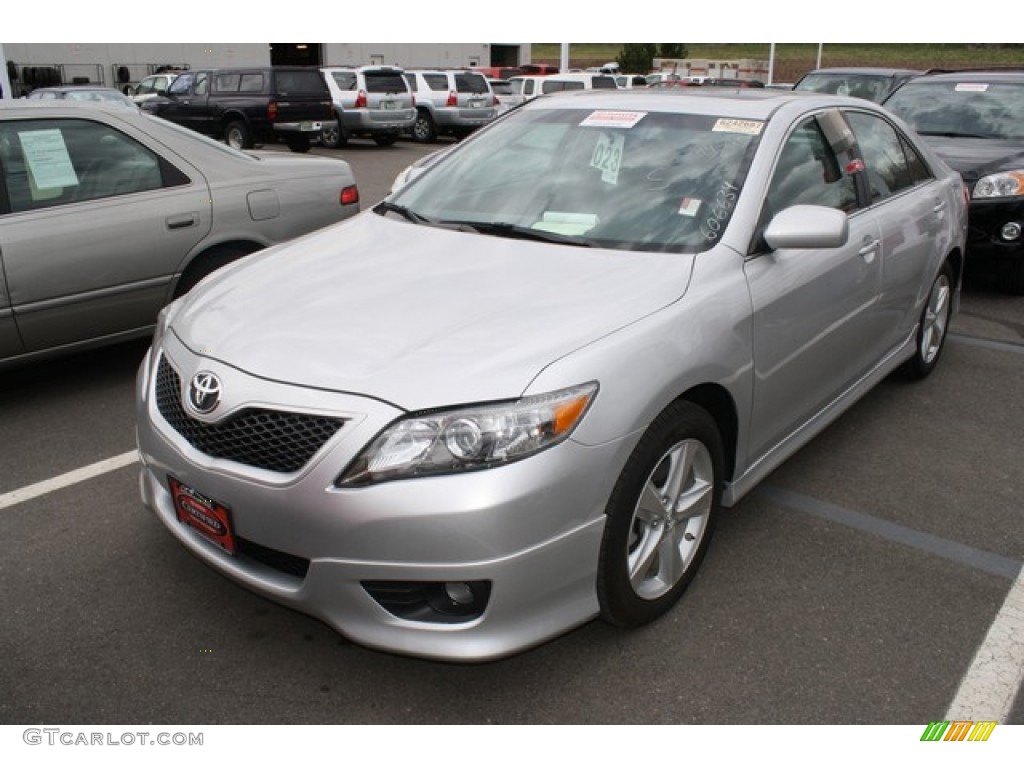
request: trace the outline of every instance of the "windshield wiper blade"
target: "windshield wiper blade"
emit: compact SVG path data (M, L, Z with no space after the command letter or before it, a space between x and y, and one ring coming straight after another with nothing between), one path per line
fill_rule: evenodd
M409 221L418 224L437 224L434 220L417 213L406 207L384 200L377 205L373 210L379 214L386 212L393 212L398 214L405 218Z
M481 234L485 234L516 239L523 239L583 247L594 247L594 242L578 236L566 235L504 222L468 221L449 222L445 220L444 224L456 224Z

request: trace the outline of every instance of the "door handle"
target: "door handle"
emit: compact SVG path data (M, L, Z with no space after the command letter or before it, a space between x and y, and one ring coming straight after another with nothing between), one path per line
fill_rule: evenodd
M194 213L178 216L166 217L165 222L167 228L172 230L186 228L196 225L198 220L198 215Z
M880 240L876 238L866 238L863 245L859 250L859 254L864 258L867 263L871 263L874 259L876 253L880 244Z
M939 200L933 208L933 212L940 213L946 209L946 202Z

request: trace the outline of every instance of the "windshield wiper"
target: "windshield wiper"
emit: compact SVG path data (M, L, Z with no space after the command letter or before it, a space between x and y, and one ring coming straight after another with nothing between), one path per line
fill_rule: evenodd
M444 221L443 224L458 225L468 230L483 234L516 239L521 239L583 247L593 247L595 243L582 237L566 235L504 222L468 221Z
M409 221L418 224L436 224L434 220L417 213L406 207L384 200L377 205L373 210L381 215L385 212L393 212L398 214L405 218Z

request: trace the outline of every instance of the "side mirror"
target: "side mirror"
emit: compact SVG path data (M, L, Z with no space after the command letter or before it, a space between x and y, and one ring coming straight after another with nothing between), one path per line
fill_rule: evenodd
M846 213L829 207L810 205L795 205L780 212L769 223L764 233L764 240L772 250L785 249L823 249L840 247L847 242L849 234L849 223Z

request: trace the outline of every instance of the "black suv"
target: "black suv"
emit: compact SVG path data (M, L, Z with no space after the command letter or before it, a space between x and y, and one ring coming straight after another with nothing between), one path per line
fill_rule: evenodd
M240 149L251 148L256 143L283 141L295 152L306 152L310 146L310 140L336 124L330 92L318 68L277 66L198 70L181 73L160 97L142 103L142 110L216 138L224 138L229 145Z
M969 195L967 258L970 265L983 265L996 271L1001 283L1012 293L1024 296L1024 70L1006 71L984 71L931 72L907 82L884 101L884 106L910 124L946 162L962 175Z

